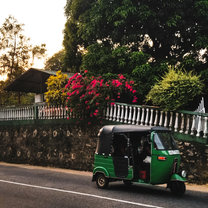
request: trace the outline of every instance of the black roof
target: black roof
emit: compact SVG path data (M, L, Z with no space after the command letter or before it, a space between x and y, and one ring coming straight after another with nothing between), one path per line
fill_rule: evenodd
M170 131L168 128L162 127L141 126L137 125L126 125L120 124L122 125L107 125L100 129L99 136L97 152L99 154L103 154L103 153L108 155L110 152L110 150L113 138L113 134L116 133L149 133L152 131Z
M25 72L19 77L16 79L9 85L4 89L7 91L28 92L37 93L43 93L47 91L47 87L46 82L48 78L52 75L56 75L56 71L51 71L38 69L34 68L31 68ZM69 78L74 75L71 73L66 73L64 72Z
M105 126L101 129L102 133L106 134L111 133L120 133L137 132L142 132L159 131L169 131L169 129L164 127L160 127L156 126L157 127L147 126L131 125L126 125L120 124L122 125L107 125Z

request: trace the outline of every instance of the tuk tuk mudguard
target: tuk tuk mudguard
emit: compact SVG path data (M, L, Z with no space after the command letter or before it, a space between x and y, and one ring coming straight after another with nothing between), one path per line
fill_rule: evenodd
M109 177L109 172L104 168L100 166L99 166L95 168L94 168L93 172L93 176L92 181L95 181L96 177L96 174L101 173L105 175L105 177L109 178L107 177Z
M181 176L175 173L175 174L172 175L170 179L170 181L177 181L186 182L187 180L188 179L184 178Z

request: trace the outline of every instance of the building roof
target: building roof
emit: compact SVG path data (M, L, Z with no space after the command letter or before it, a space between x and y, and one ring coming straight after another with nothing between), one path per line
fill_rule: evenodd
M26 92L30 92L34 93L41 94L47 91L47 86L45 82L46 82L50 75L56 75L56 71L49 71L40 69L32 68L31 68L24 73L18 78L16 79L9 85L4 89L7 91ZM70 77L74 75L71 73L64 73L67 74L69 78Z

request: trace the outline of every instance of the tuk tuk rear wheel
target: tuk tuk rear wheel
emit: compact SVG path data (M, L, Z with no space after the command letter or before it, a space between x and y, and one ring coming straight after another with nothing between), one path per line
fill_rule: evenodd
M101 174L97 174L96 179L96 183L97 187L103 189L107 188L109 182L108 178L106 178L104 174L100 173Z
M170 189L173 194L178 196L182 196L185 192L186 190L185 183L181 181L172 181L170 184Z

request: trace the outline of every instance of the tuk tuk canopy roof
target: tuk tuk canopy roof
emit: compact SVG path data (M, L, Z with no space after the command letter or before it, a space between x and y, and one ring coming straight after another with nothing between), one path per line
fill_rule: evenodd
M98 154L102 154L102 153L106 154L110 154L110 150L112 142L113 136L113 134L120 133L146 133L144 132L149 133L153 131L170 131L168 128L162 127L141 126L138 125L107 125L100 129L99 135Z
M131 125L107 125L102 128L100 133L105 134L105 135L111 133L109 134L117 133L121 133L138 132L143 132L160 131L169 131L169 129L164 127L155 127L147 126Z

